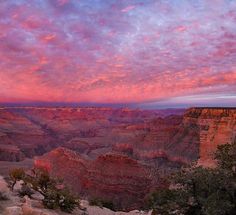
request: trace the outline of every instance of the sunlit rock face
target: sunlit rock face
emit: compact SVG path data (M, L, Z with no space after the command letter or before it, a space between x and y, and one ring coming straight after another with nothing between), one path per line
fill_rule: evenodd
M200 164L208 166L213 164L213 157L218 145L229 143L232 143L236 138L236 108L190 108L181 116L168 116L164 118L158 118L149 122L150 123L145 125L148 131L144 136L142 140L133 145L133 154L140 159L153 159L164 158L169 161L180 163L189 163L198 160Z
M213 155L216 150L218 145L220 145L228 143L232 143L236 138L236 108L192 108L185 112L183 124L187 125L197 125L199 132L199 163L205 165L213 165L213 159L212 161Z
M198 135L198 131L195 126L189 126L183 125L183 116L173 116L175 115L163 118L159 118L151 120L146 126L148 130L143 137L142 141L137 142L137 143L134 147L134 154L140 159L147 159L164 158L170 161L174 162L187 163L198 158L198 144L199 140Z
M35 159L35 166L39 168L45 168L54 176L63 178L65 183L70 186L72 190L78 192L83 196L87 196L90 198L99 198L104 200L113 202L118 208L127 210L128 209L134 209L142 206L145 197L153 187L160 187L165 185L164 181L159 176L158 171L124 155L111 153L105 154L92 161L83 159L83 158L73 151L63 148L58 148L48 153Z

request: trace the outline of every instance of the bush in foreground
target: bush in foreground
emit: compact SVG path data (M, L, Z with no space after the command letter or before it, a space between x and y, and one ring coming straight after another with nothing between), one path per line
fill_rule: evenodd
M89 204L92 206L97 206L102 208L104 207L109 209L115 211L115 208L113 202L105 200L98 198L92 198L90 199L89 200Z
M23 184L21 188L18 192L19 196L21 197L28 196L30 199L31 197L34 193L34 192L29 185L25 184Z
M9 185L11 189L12 190L13 190L15 185L17 181L23 180L25 177L25 172L23 168L14 168L16 169L12 169L9 173L10 181Z
M0 201L5 201L9 199L6 193L2 191L0 191Z
M10 177L11 181L10 182L12 189L18 180L23 180L24 183L19 193L20 196L24 196L26 195L30 197L35 191L40 193L44 197L43 201L44 207L51 209L55 209L60 208L63 212L71 213L78 204L79 206L79 199L70 193L70 191L62 185L60 181L55 179L51 178L47 171L39 169L34 169L31 174L27 174L21 169L13 169L10 173Z

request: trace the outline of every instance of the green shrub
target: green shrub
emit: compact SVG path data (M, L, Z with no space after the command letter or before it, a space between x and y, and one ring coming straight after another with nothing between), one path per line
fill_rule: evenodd
M79 199L74 196L70 193L68 189L64 189L60 191L59 192L59 197L58 204L61 210L65 212L68 212L69 213L73 211L75 207L79 204Z
M51 178L48 172L42 169L34 169L32 170L32 174L28 175L24 173L25 172L21 169L15 169L10 172L10 177L13 185L12 190L17 180L22 180L25 182L24 183L20 191L19 190L19 195L22 196L28 195L30 198L34 191L38 192L44 197L43 201L43 205L47 208L52 209L60 208L63 212L71 213L75 207L79 204L79 199L70 193L70 191L66 188L60 189L58 185L61 185L61 181Z
M59 208L63 211L69 213L71 213L79 203L78 199L71 194L68 190L60 190L54 189L56 190L51 190L49 189L45 196L44 200L43 198L43 203L46 208L53 209Z
M115 209L114 205L112 201L105 200L98 198L90 198L89 200L89 204L92 206L98 206L102 208L104 207L109 209L115 211Z
M23 184L21 188L18 192L19 196L21 197L28 196L30 199L31 197L34 193L33 190L28 186L30 185L24 184Z
M56 190L48 190L45 194L43 201L44 206L49 209L55 209L59 207L58 202L58 194Z

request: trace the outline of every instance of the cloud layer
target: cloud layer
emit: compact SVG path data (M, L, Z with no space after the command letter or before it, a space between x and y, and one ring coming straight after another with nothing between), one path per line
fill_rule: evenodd
M173 0L49 0L9 0L0 2L0 102L23 102L27 101L64 102L133 103L153 102L197 95L217 97L217 102L220 102L219 97L236 96L236 0L191 0L187 1Z

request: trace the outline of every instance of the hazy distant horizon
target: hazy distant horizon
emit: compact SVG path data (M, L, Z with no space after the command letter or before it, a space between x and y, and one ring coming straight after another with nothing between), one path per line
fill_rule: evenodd
M51 108L56 107L61 108L59 107L78 108L84 108L88 107L88 108L92 107L97 108L95 107L102 108L115 108L113 109L119 108L117 109L121 108L138 109L145 110L172 109L187 109L192 107L201 108L236 108L236 105L228 105L220 104L222 105L197 104L191 104L176 104L172 105L164 104L158 105L154 103L155 104L136 104L132 103L128 104L124 104L104 103L79 103L73 102L75 103L61 102L28 102L8 103L1 103L0 101L0 107L47 107Z

